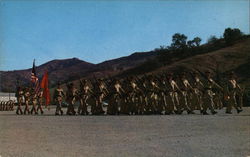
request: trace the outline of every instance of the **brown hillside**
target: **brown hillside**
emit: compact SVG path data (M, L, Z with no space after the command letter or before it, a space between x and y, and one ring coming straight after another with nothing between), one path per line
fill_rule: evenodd
M238 77L239 75L240 81L241 81L249 85L250 85L249 81L250 75L249 71L250 67L250 39L248 39L244 41L236 44L229 47L225 48L205 54L199 55L179 61L176 62L170 65L162 67L152 72L154 73L158 73L163 71L165 72L169 71L177 73L184 71L193 71L197 69L204 72L204 71L209 70L216 74L216 72L225 73L231 71L235 71Z

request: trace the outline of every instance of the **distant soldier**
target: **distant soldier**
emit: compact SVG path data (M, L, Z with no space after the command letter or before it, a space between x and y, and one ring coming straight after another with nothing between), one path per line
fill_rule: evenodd
M62 101L65 96L63 89L62 90L61 85L62 84L58 83L57 87L54 91L54 95L53 98L56 104L56 110L55 115L59 115L59 111L62 116L63 114L62 105Z
M108 94L109 93L106 86L105 81L104 83L103 79L98 79L96 83L95 89L95 93L96 101L95 106L92 106L91 109L92 114L103 114L106 112L103 109L103 101L104 99Z
M5 103L7 102L2 101L1 104L1 109L0 107L1 111L3 111L5 110Z
M4 101L1 101L0 104L0 111L3 111L4 109Z
M194 90L193 88L190 84L186 77L186 74L184 73L182 73L180 77L180 82L179 86L182 94L181 95L181 101L182 99L181 103L182 109L183 107L185 111L186 110L188 114L194 114L194 113L191 107L191 101L192 93Z
M233 107L237 110L237 114L238 113L242 112L242 108L241 110L237 102L236 97L237 92L242 92L242 90L240 86L238 84L235 78L235 75L232 71L229 76L228 82L227 85L227 92L229 97L228 104L226 109L226 113L228 114L232 114L232 107Z
M216 88L222 91L223 91L223 88L220 86L212 79L211 74L208 70L206 73L206 78L204 82L204 102L203 111L203 115L207 115L208 114L207 112L207 108L209 108L212 114L216 114L217 113L214 108L214 94L212 90L214 88Z
M42 106L44 102L43 99L44 101L43 96L43 91L42 90L40 91L39 92L37 96L37 112L39 112L39 109L42 115L44 113L42 107Z
M38 104L37 99L37 94L36 93L32 93L31 98L32 108L31 109L31 113L32 115L34 111L35 114L38 114L37 109L36 111L37 102Z
M12 100L10 100L11 104L10 109L12 112L14 110L15 102Z
M7 102L5 101L4 100L2 111L6 111Z
M9 106L10 102L8 100L5 105L4 111L8 111L9 110Z
M144 84L144 80L143 79L145 78L140 78L136 77L135 80L137 82L135 82L137 86L138 90L137 88L138 101L138 105L137 110L138 110L138 114L141 115L145 114L145 107L147 103L145 100L147 99L145 99L146 93L147 92L143 90L146 90L146 84Z
M141 106L139 106L141 102L140 101L140 94L141 92L138 86L134 77L131 77L129 82L130 90L131 90L129 94L130 100L130 111L132 115L135 114L139 114L139 112L140 110L142 114L143 110Z
M68 106L66 114L69 115L75 115L76 113L74 109L74 105L77 99L77 94L78 96L77 90L74 86L74 85L75 84L71 83L67 85L68 91L67 89L66 96L66 101L68 104Z
M89 113L87 109L88 106L87 101L89 98L93 93L90 87L87 82L87 80L83 79L85 80L80 80L80 90L78 94L79 94L80 104L78 108L78 114L81 115L88 115Z
M14 109L14 101L12 100L7 101L9 102L8 109L9 111L13 111Z
M16 95L17 99L17 106L16 113L17 115L22 114L23 114L22 108L21 107L24 102L24 92L22 88L23 87L18 86L20 87L17 87Z
M150 114L150 112L151 112L149 103L150 99L150 90L148 88L149 85L147 84L149 84L147 76L143 76L142 80L141 81L141 86L139 87L141 90L141 94L143 95L141 95L143 99L142 102L144 109L144 114Z
M26 111L29 115L30 113L29 106L31 99L31 93L30 88L26 87L24 93L25 105L24 114L26 114Z
M112 94L111 99L111 103L109 103L107 110L107 114L114 115L118 115L119 113L119 106L122 96L124 92L124 91L121 86L120 82L116 79L115 81L114 79L114 84L111 88L112 91L109 93Z
M150 80L150 87L149 85L151 92L150 96L151 104L151 111L156 114L161 114L162 111L160 107L159 106L159 97L160 89L157 83L157 79L153 77Z
M127 78L123 80L121 84L122 88L123 86L124 92L122 96L120 110L120 114L124 114L128 115L130 111L129 110L129 104L130 106L129 102L130 104L129 99L129 94L131 93L130 90L131 92L130 88L131 89L129 85L128 87L129 81L129 79Z
M172 73L168 73L167 75L167 79L164 83L164 88L166 95L167 104L165 114L173 114L174 112L178 114L181 114L182 112L180 104L179 99L178 93L181 93L181 89L180 91L179 87L173 78L173 74Z
M165 102L166 104L165 100L166 96L165 98L165 91L163 89L163 85L164 79L163 81L164 76L159 74L160 75L155 75L154 78L156 84L158 88L154 88L156 89L157 97L156 112L158 114L164 114L162 113L163 111L164 109L165 111Z
M202 96L203 98L204 85L201 81L197 72L195 72L193 73L194 79L193 87L194 91L193 100L193 106L192 104L193 109L197 109L200 110L201 113L203 113L203 103Z
M163 75L158 76L158 84L160 89L158 106L160 107L160 109L164 111L166 115L172 114L173 112L171 108L170 110L170 100L171 100L169 92L170 92L170 82L168 82L168 78L165 74L161 74Z

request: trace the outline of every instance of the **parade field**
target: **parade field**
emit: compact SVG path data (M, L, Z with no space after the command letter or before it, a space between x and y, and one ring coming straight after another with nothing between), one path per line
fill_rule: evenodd
M230 115L225 113L224 109L219 111L217 115L199 115L201 114L189 115L185 114L179 115L155 115L133 116L65 116L54 116L55 109L51 107L50 111L46 111L44 115L16 115L14 111L4 111L0 112L0 156L3 157L13 156L18 157L44 157L63 156L68 157L75 156L94 157L92 156L111 157L135 156L144 157L150 156L183 157L246 157L250 155L250 108L245 108L241 114L237 114L235 111Z

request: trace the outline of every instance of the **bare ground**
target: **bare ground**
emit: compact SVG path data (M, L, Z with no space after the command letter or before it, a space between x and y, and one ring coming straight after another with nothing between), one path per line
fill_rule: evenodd
M4 112L0 112L0 157L14 156L21 157L62 157L60 156L71 157L78 156L91 157L97 156L104 157L124 157L129 156L144 157L153 156L159 157L163 156L170 157L245 157L250 156L250 108L245 108L241 114L234 113L231 115L226 115L222 109L218 115L213 115L203 116L198 114L194 115L188 115L134 116L53 116L54 110L46 111L46 115L32 116L17 116L14 111Z

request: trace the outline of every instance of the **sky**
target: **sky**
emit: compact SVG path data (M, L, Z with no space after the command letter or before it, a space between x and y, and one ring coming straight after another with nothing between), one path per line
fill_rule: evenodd
M175 33L184 33L190 40L197 36L202 38L203 44L212 35L219 37L223 35L225 28L229 27L234 28L238 28L246 34L249 34L249 4L249 0L202 0L184 1L179 0L175 1L165 0L94 0L77 0L73 1L65 0L48 0L44 1L40 0L19 0L0 0L0 71L15 70L31 68L34 57L36 60L36 65L40 65L54 59L65 59L75 57L88 62L95 63L99 63L107 60L129 55L135 52L140 52L153 50L163 45L167 46L171 44L172 35Z

